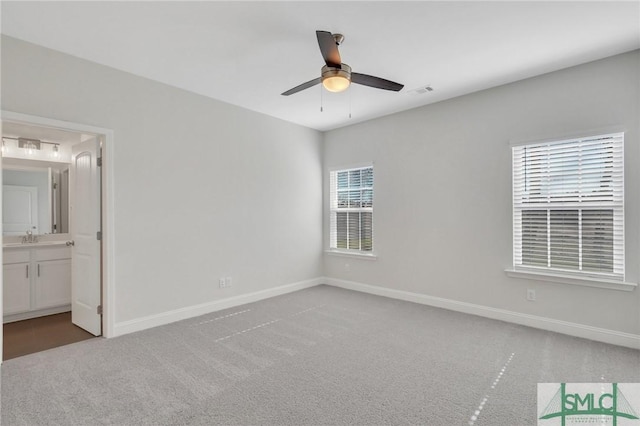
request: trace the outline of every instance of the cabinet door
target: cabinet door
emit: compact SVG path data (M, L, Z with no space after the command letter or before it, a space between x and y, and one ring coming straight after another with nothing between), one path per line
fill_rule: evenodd
M40 309L70 304L71 302L71 259L65 259L63 260L41 261L36 263L35 280L35 309Z
M30 266L29 263L16 263L3 265L3 314L7 315L29 311L30 309L30 275L33 271L29 270Z

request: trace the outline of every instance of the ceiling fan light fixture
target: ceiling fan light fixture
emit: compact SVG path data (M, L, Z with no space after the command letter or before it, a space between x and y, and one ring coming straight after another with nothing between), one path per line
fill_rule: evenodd
M325 66L322 69L322 83L326 90L337 93L346 90L350 86L351 80L351 68L345 64L341 64L341 68Z
M341 92L347 89L350 85L350 81L346 77L340 76L334 76L330 77L323 78L323 85L325 89L331 92L337 92L335 93Z
M301 84L282 93L281 96L288 96L309 88L321 83L327 91L334 92L342 92L348 89L352 82L358 84L374 88L397 92L403 89L404 85L388 80L370 75L359 73L352 73L351 67L343 63L341 59L338 47L344 40L344 36L340 34L333 34L327 31L316 31L316 35L321 54L326 64L321 70L321 76Z

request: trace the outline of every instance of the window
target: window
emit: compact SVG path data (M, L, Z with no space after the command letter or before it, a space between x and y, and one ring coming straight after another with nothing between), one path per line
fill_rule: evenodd
M582 276L596 276L619 280L624 279L623 133L585 138L523 145L513 147L513 217L514 269L537 269L557 271Z
M373 166L367 167L330 171L330 249L355 251L371 253L373 249L372 217L373 213Z

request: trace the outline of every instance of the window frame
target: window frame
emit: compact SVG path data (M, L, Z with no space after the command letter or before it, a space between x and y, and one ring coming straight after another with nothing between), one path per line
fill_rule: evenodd
M374 214L375 204L375 168L373 162L368 162L334 167L328 168L329 201L327 210L329 214L328 247L325 251L327 254L352 257L363 258L371 260L377 260L377 256L375 252ZM352 248L337 248L337 229L334 229L334 220L338 219L333 215L339 212L371 213L371 250L362 250L362 243L359 244L360 248L356 249ZM357 190L371 190L371 207L357 207L339 208L337 205L338 200L337 173L368 169L372 169L373 177L373 183L371 187L358 187ZM348 187L341 192L343 192L356 189ZM363 235L359 235L360 242ZM334 181L334 173L336 181Z
M591 286L621 290L633 290L637 285L633 283L625 282L624 207L624 132L618 130L606 132L593 132L574 137L563 137L540 140L523 141L511 143L512 188L512 213L513 217L512 242L513 257L511 268L504 269L508 276L513 277ZM524 194L516 189L516 175L518 168L516 151L524 147L539 147L545 145L551 146L555 144L559 148L562 144L573 143L580 144L584 148L588 141L606 137L620 138L620 152L616 154L616 149L614 145L612 158L619 166L622 173L622 178L619 184L611 184L622 193L622 200L613 200L603 203L583 204L555 202L551 201L551 191L548 202L536 205L518 202L517 196ZM621 262L621 267L613 267L611 273L604 272L563 269L544 266L522 265L522 254L524 250L522 246L523 230L522 213L534 206L533 210L546 211L549 219L552 211L571 210L576 210L580 216L580 231L578 235L580 248L583 244L582 227L582 212L586 210L610 210L615 214L621 215L621 219L616 219L616 223L620 226L621 236L616 237L615 243L621 248L621 256L616 257L613 262ZM581 265L584 258L581 250L577 258ZM552 246L548 245L546 250L552 250ZM520 213L520 222L517 221ZM518 250L520 254L519 259L517 254ZM563 177L567 175L561 173Z

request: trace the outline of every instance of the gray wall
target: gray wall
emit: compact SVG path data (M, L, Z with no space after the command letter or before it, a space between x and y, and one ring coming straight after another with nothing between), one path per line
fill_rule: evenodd
M637 283L640 277L640 207L639 74L639 51L606 59L329 132L325 136L324 168L373 161L375 173L374 238L378 261L363 260L325 255L325 276L416 293L640 335L640 291L628 292L511 278L503 271L512 265L511 141L541 139L612 128L625 130L626 280ZM525 299L527 287L537 290L537 302L529 302ZM325 174L325 210L328 202L328 174ZM325 216L325 247L328 247L328 222Z
M322 200L321 133L139 77L8 37L2 37L2 109L11 111L113 129L115 137L113 165L114 169L115 305L116 323L322 276ZM217 287L220 276L233 276L234 286L225 290Z

